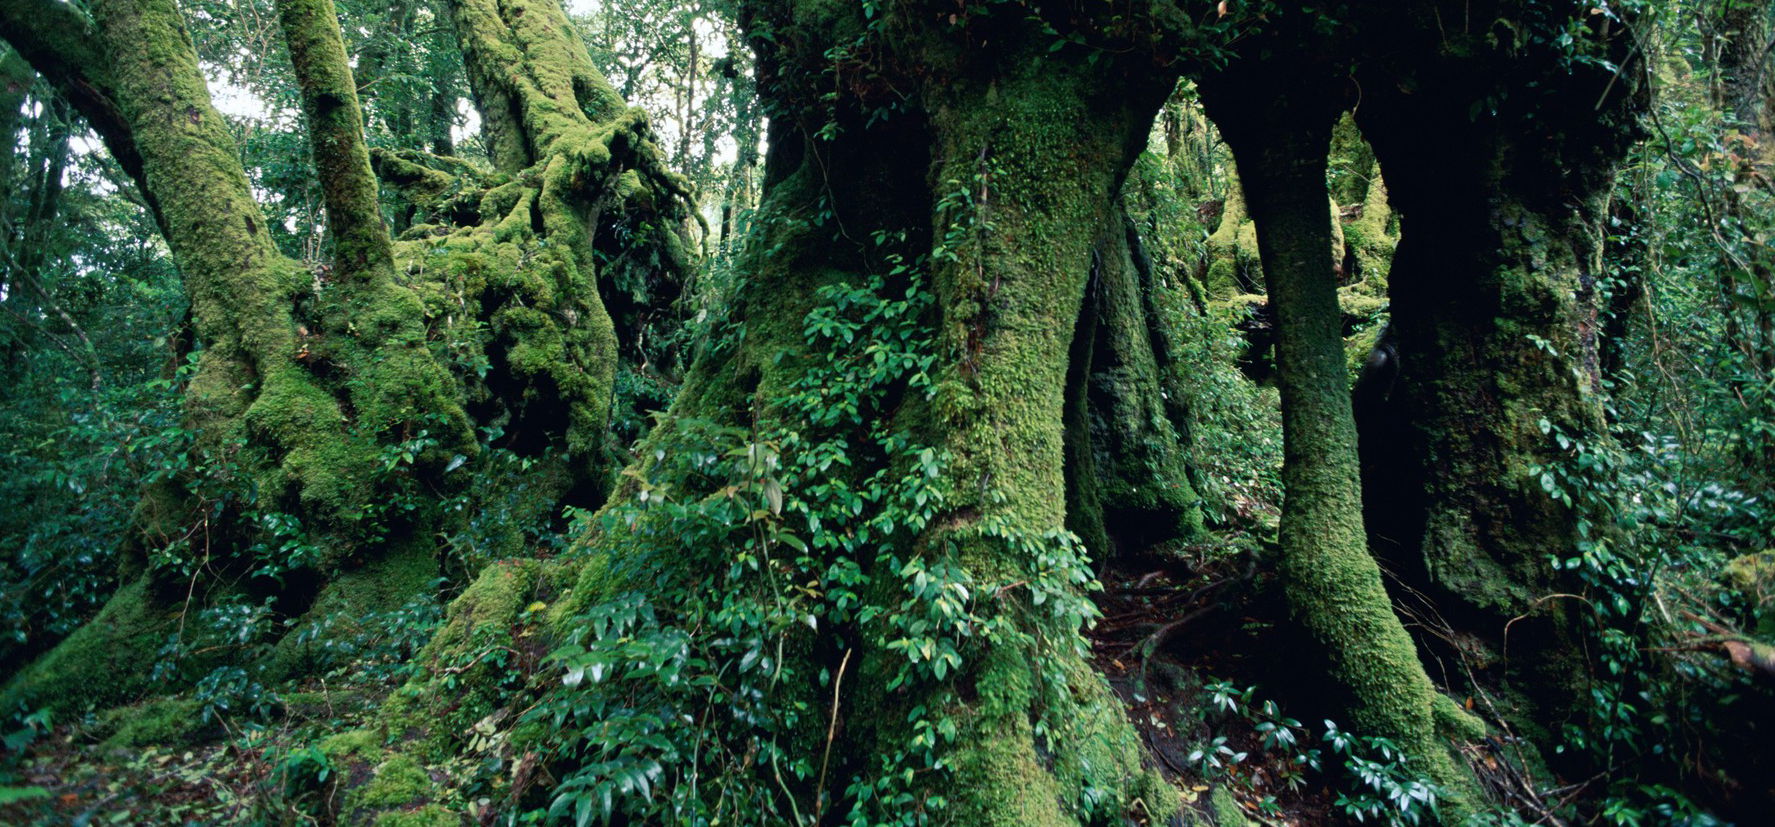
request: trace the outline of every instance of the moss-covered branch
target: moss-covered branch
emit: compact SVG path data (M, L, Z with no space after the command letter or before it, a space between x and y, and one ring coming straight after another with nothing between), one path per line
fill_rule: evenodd
M389 238L378 208L376 179L371 169L361 108L333 4L330 0L278 0L277 10L300 90L314 162L327 208L328 229L334 245L334 266L346 279L370 279L376 270L388 275L393 269Z

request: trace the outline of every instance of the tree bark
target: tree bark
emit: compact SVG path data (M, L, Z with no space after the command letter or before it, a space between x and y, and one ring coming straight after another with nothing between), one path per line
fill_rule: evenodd
M1144 752L1107 685L1083 661L1077 625L1090 610L1077 589L1090 574L1068 534L1064 406L1069 357L1094 258L1109 250L1132 275L1118 191L1173 77L1148 56L1124 59L1083 47L1056 54L1039 20L996 8L954 25L916 5L882 7L873 26L862 8L787 1L747 5L742 18L760 58L759 83L773 131L757 228L737 266L742 278L717 335L702 345L668 416L647 440L580 559L488 572L452 609L450 623L427 650L428 670L385 711L389 732L423 724L434 734L383 763L385 767L463 749L455 734L502 709L528 708L535 695L498 691L498 674L477 664L451 672L488 640L562 640L595 604L637 592L738 682L746 722L708 731L696 792L679 787L687 802L728 788L782 821L893 817L922 810L965 824L1073 824L1138 814L1163 822L1178 811L1176 796L1143 762ZM908 328L923 345L901 377L851 398L850 371L871 361L808 331L853 292L859 302L918 300ZM806 533L806 552L740 534L709 537L686 528L754 485L687 472L679 458L710 450L710 434L741 433L743 455L771 449L782 485L746 523ZM782 680L749 684L744 658L705 632L712 603L730 600L771 613L786 600L809 618L762 639ZM943 492L907 513L863 496L878 479L911 481ZM763 724L804 708L833 709L832 719L775 734ZM872 60L828 61L827 49L862 38L881 49ZM962 635L923 584L932 583L976 631ZM843 442L843 461L824 466L798 451ZM533 600L561 600L540 624L517 616ZM858 492L857 511L829 510L832 490ZM723 764L723 756L774 755L770 762ZM863 337L901 322L883 317L858 330ZM734 566L739 558L763 557L765 572ZM780 580L806 581L809 592L781 591ZM847 394L812 403L812 388ZM845 584L850 569L869 578L865 587ZM649 508L658 496L687 507ZM831 105L832 70L843 91ZM475 690L444 694L445 681Z
M1550 747L1562 724L1582 722L1587 668L1579 631L1583 603L1568 597L1576 588L1552 563L1578 554L1580 514L1552 498L1528 469L1558 464L1566 456L1553 431L1575 439L1604 439L1598 384L1597 308L1593 305L1607 195L1615 167L1635 134L1636 71L1570 70L1553 49L1508 54L1475 29L1445 31L1437 23L1468 13L1461 4L1432 4L1424 9L1372 20L1373 35L1399 45L1389 59L1370 62L1358 76L1365 93L1357 115L1375 148L1403 229L1390 277L1398 373L1390 399L1406 428L1363 443L1370 536L1376 550L1403 581L1426 596L1457 631L1472 635L1467 667L1500 672L1524 696L1518 723L1537 743ZM1530 19L1526 4L1493 3L1471 9L1472 20ZM1626 43L1592 17L1594 47L1623 62Z
M1302 82L1307 77L1338 78L1337 67L1262 56L1261 45L1224 73L1200 82L1204 105L1230 146L1238 166L1246 207L1256 224L1257 241L1270 303L1275 310L1277 383L1281 399L1284 438L1283 501L1279 534L1282 586L1293 615L1321 651L1356 728L1394 741L1416 766L1440 784L1450 798L1441 803L1445 817L1454 824L1479 804L1477 788L1438 731L1437 694L1401 621L1397 618L1364 534L1356 428L1349 395L1334 266L1332 214L1327 210L1327 161L1333 129L1343 109L1343 90L1333 82L1323 85ZM1331 49L1304 50L1318 56Z

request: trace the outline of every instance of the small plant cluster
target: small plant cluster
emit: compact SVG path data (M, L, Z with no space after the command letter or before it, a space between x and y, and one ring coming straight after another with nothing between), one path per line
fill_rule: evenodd
M21 395L0 408L0 430L12 436L13 444L0 459L0 497L10 505L0 515L0 543L9 550L0 563L0 659L38 651L70 633L100 606L116 587L117 549L126 544L141 488L182 458L190 443L189 433L178 426L178 383L172 378L151 378L136 384L109 385L93 389L57 379L53 402L33 409L33 399Z
M1239 688L1226 681L1214 681L1201 688L1206 701L1201 710L1206 719L1238 719L1251 726L1259 739L1258 749L1264 753L1284 757L1278 777L1289 790L1302 790L1313 775L1322 775L1335 786L1335 809L1357 822L1396 825L1436 824L1438 802L1446 797L1442 788L1410 766L1404 753L1387 738L1355 734L1341 729L1334 721L1324 720L1322 732L1314 732L1297 720L1283 715L1274 700L1256 701L1256 687ZM1204 781L1231 777L1233 768L1249 760L1250 752L1234 750L1227 735L1216 735L1190 752L1187 762ZM1261 806L1272 811L1278 808L1274 798L1266 796Z

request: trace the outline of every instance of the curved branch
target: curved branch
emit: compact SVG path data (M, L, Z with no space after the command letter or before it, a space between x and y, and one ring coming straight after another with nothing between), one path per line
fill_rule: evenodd
M143 162L127 120L116 102L116 91L109 73L111 65L92 36L92 21L70 3L53 0L0 0L0 37L8 42L67 98L100 136L126 173L135 181L158 219L160 209L143 176Z

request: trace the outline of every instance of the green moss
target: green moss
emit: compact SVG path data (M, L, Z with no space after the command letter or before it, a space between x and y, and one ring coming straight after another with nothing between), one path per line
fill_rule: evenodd
M1254 230L1245 207L1242 185L1235 176L1229 186L1219 223L1208 239L1208 262L1205 291L1210 300L1223 300L1244 290L1261 280L1258 270Z
M1363 137L1352 113L1346 112L1340 118L1332 134L1328 164L1332 198L1338 203L1351 204L1360 201L1368 194L1375 164L1375 153Z
M341 823L360 824L377 823L391 813L405 814L426 803L436 793L436 785L414 755L388 750L385 737L376 729L357 729L333 735L320 742L319 749L336 769L336 783L342 795Z
M376 731L369 729L356 729L329 736L320 743L319 748L331 761L342 764L357 763L372 767L379 762L383 751L384 738Z
M350 809L381 809L410 806L419 803L429 796L435 786L429 776L411 755L395 754L377 766L370 782L348 794L347 803Z
M219 455L230 440L244 435L258 441L268 462L258 473L263 497L294 492L322 518L353 520L363 504L364 453L342 429L346 419L333 395L299 364L295 296L313 281L307 272L277 253L241 165L232 139L212 106L179 10L167 1L101 3L93 8L97 34L111 58L115 95L143 161L145 185L158 209L159 223L185 278L196 331L205 348L199 374L188 389L187 411L203 430L205 447ZM171 109L187 113L190 117L164 118Z
M1368 325L1344 341L1345 369L1349 383L1352 388L1359 379L1364 366L1378 344L1385 329L1385 322L1378 322Z
M1229 298L1239 292L1239 286L1236 274L1236 265L1231 258L1221 257L1213 260L1207 271L1205 294L1211 300L1223 300Z
M385 187L396 191L426 219L435 219L439 213L447 211L450 200L459 196L466 196L478 199L481 181L480 171L458 159L405 150L371 149L370 160L377 177Z
M375 827L459 827L468 822L463 816L438 805L428 804L412 811L386 813L379 815L374 823Z
M1775 587L1775 550L1766 550L1737 557L1727 564L1723 571L1724 580L1735 588L1761 593Z
M723 424L768 421L807 360L801 329L817 286L856 278L853 246L810 218L831 191L862 187L868 198L831 197L831 202L884 210L893 221L859 220L847 229L863 239L871 229L919 231L934 210L925 180L986 181L991 225L934 266L930 286L944 308L935 400L912 395L882 424L947 450L957 493L938 522L906 548L941 549L951 542L976 583L1013 583L1032 563L1009 544L984 535L977 520L988 515L1037 536L1064 526L1061 399L1070 336L1051 321L1079 309L1094 244L1072 228L1109 225L1129 136L1145 133L1152 113L1132 104L1106 129L1096 72L1079 61L1046 61L1046 39L1031 37L1013 78L979 78L930 92L944 99L929 102L937 166L894 164L856 152L881 177L858 180L845 158L808 157L794 174L772 180L768 209L786 221L761 233L737 297L745 332L701 355L674 406L678 413ZM1154 812L1175 811L1167 791L1140 763L1141 746L1110 692L1078 656L1076 625L1032 612L1006 615L1008 641L967 658L967 673L951 680L979 691L965 701L923 683L886 698L860 698L845 708L842 738L883 750L849 756L851 772L869 773L866 756L905 748L906 712L920 704L949 704L963 730L954 749L953 777L937 773L957 824L1113 823L1140 806ZM549 287L591 275L568 239L525 248L538 217L552 236L569 216L553 198L575 176L610 172L589 167L603 157L551 125L579 92L557 85L551 103L529 92L559 82L562 65L524 66L533 4L465 2L453 7L469 56L490 140L518 180L542 190L499 218L504 238L452 234L438 259L470 251L497 262L521 249L528 272L471 274L535 293L525 313L483 308L497 336L533 336L538 350L559 346L544 327L565 301ZM663 580L701 577L668 559L661 571L625 572L628 533L616 530L583 551L585 565L522 563L494 565L451 607L450 617L421 658L430 672L400 691L383 716L415 760L454 754L457 734L526 689L474 657L494 647L542 645L580 609L625 584L647 589ZM875 644L852 663L854 695L871 694L904 656ZM797 760L821 748L823 731L811 726L776 744ZM886 179L916 194L900 205L875 195ZM790 700L823 710L826 701L812 681ZM803 675L834 663L800 663L813 653L789 649ZM856 7L829 3L831 14L861 20ZM1024 635L1045 647L1039 660L1017 642ZM939 232L965 219L945 210ZM536 124L525 141L499 138ZM521 351L511 359L529 366L542 360ZM1153 81L1154 105L1170 84ZM520 622L524 610L538 601L547 605Z
M377 184L370 163L357 89L332 0L288 0L277 4L281 26L299 85L314 164L327 208L328 233L334 244L334 266L345 280L370 282L384 280L391 274L390 241L380 215Z
M1370 295L1348 288L1338 291L1338 303L1340 310L1346 318L1374 322L1390 305L1388 298Z
M1218 827L1247 827L1250 823L1230 791L1225 786L1217 786L1209 793L1209 804L1215 824Z
M8 682L0 693L0 707L12 709L22 705L32 708L45 707L65 715L90 707L101 709L134 699L145 691L159 649L175 626L173 614L153 604L146 576L121 587L94 618L45 655L38 658Z
M414 742L404 748L409 754L442 759L456 749L462 734L506 700L508 675L492 665L486 655L525 645L513 635L544 635L548 631L519 623L520 617L540 597L551 597L564 591L576 571L564 563L522 560L491 564L449 607L447 620L417 657L428 669L395 693L382 710L382 719L389 729Z
M1065 797L1061 786L1040 760L1033 749L1033 734L1026 720L1008 716L993 718L969 727L966 746L958 751L953 760L955 783L951 793L951 810L958 823L1034 827L1066 827L1077 823L1064 815Z
M1393 217L1385 184L1380 177L1379 167L1375 166L1371 173L1371 179L1358 217L1353 221L1341 225L1346 246L1354 260L1355 273L1345 273L1345 279L1354 281L1352 289L1376 297L1385 296L1394 253L1399 237L1393 226Z
M1252 89L1203 84L1203 100L1233 149L1241 171L1249 209L1262 232L1258 240L1269 297L1276 311L1276 363L1286 449L1282 473L1285 497L1279 528L1281 586L1293 616L1321 650L1330 677L1347 694L1350 717L1357 730L1387 737L1436 781L1451 790L1449 811L1455 818L1479 800L1475 783L1455 762L1436 732L1432 709L1435 692L1410 636L1395 614L1365 532L1357 444L1336 286L1325 263L1335 221L1324 210L1324 166L1301 165L1297 159L1322 157L1339 111L1312 92L1298 94L1296 78L1272 76Z
M1180 811L1182 803L1179 793L1154 769L1145 766L1149 754L1134 729L1128 724L1124 707L1105 681L1085 664L1076 661L1067 667L1067 708L1057 710L1050 720L1058 722L1051 740L1060 747L1055 751L1052 771L1070 801L1080 802L1079 810L1093 814L1093 820L1113 820L1113 814L1143 812L1155 817Z
M134 748L147 746L178 747L195 741L207 731L219 729L213 722L206 722L202 717L202 704L189 698L162 698L107 711L100 716L100 727L111 732L104 740L105 748Z
M1110 552L1109 537L1129 546L1123 553L1141 553L1153 545L1174 540L1193 542L1202 534L1200 499L1190 481L1186 439L1189 414L1168 399L1166 370L1183 368L1159 362L1169 340L1168 323L1156 305L1163 288L1135 262L1123 214L1115 211L1100 232L1092 253L1097 269L1081 311L1089 317L1080 320L1070 352L1067 380L1070 407L1063 419L1068 444L1068 523L1101 561Z
M317 691L293 690L280 691L279 696L286 714L295 720L324 720L337 719L342 713L362 709L365 705L368 697L365 693L353 690L324 689Z
M1185 809L1185 803L1178 789L1172 784L1156 769L1148 769L1140 774L1139 779L1131 786L1130 812L1144 816L1146 823L1156 825L1171 825L1182 820Z
M1488 734L1488 728L1483 720L1462 708L1451 698L1438 692L1433 699L1433 709L1438 731L1444 738L1459 743L1475 743L1484 739Z

